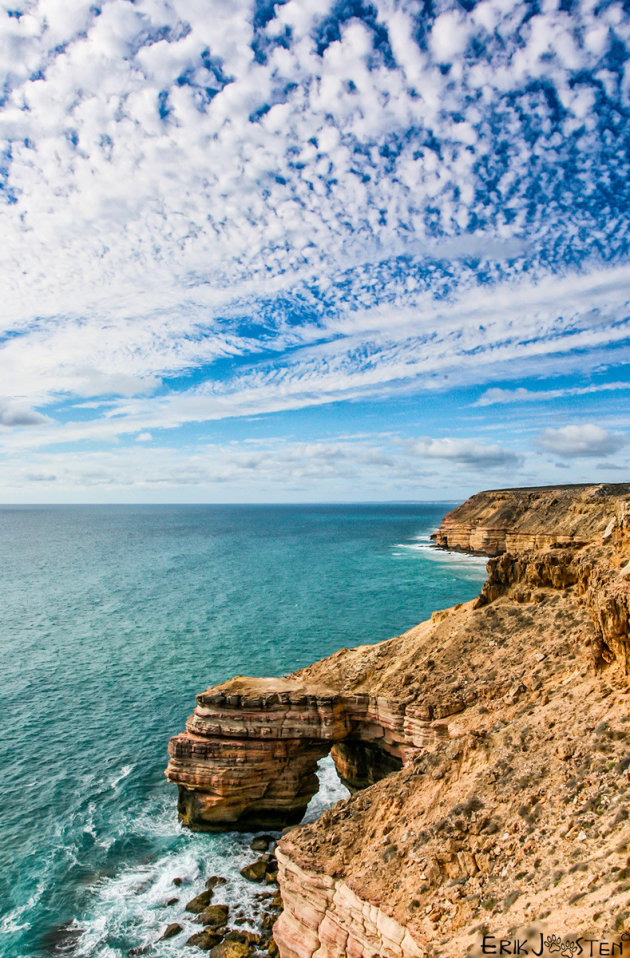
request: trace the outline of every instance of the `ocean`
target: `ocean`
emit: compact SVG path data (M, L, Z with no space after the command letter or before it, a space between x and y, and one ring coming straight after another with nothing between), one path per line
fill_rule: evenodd
M233 675L283 675L342 648L376 642L403 632L438 609L474 597L485 577L485 560L433 550L428 538L449 506L432 504L303 506L166 506L4 507L0 509L0 671L2 686L0 717L0 955L4 958L123 958L133 948L159 958L181 954L183 937L155 944L169 922L181 921L190 932L201 930L184 911L185 902L203 889L204 878L220 874L229 880L218 896L255 929L260 907L253 894L261 890L239 877L239 868L253 860L249 834L193 834L178 826L175 789L164 778L168 737L182 729L200 691ZM328 758L320 766L320 790L306 813L311 819L346 793Z

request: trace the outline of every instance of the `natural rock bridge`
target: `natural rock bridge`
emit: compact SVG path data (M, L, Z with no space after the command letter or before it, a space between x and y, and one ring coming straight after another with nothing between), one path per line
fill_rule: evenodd
M183 732L170 739L167 778L179 786L179 812L183 823L196 830L275 828L300 821L318 786L316 770L318 761L331 751L340 778L352 791L365 787L406 764L414 755L448 737L448 725L431 715L431 709L366 694L345 694L295 678L236 678L197 695L197 705Z

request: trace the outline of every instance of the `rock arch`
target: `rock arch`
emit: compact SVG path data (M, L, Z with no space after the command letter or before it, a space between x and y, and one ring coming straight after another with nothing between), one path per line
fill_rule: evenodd
M340 778L353 790L365 787L408 763L414 755L449 735L446 724L432 720L427 710L403 703L361 693L345 694L295 678L269 679L239 677L197 695L197 705L184 730L170 740L166 777L179 787L178 809L181 821L193 830L210 831L229 829L253 830L275 828L299 822L318 787L317 762L331 751Z

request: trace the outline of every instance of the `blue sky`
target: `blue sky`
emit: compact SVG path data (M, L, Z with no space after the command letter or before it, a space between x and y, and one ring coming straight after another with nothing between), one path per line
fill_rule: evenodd
M629 477L630 227L630 3L584 0L458 0L289 0L282 2L224 0L15 0L0 3L0 260L0 502L271 501L461 498L482 487L576 481L621 481Z

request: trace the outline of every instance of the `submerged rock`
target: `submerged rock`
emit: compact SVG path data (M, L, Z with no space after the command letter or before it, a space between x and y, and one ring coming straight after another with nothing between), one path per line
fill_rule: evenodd
M206 889L210 889L227 884L227 879L223 877L219 876L212 876L206 880L205 885Z
M45 944L53 951L57 953L61 953L66 952L71 953L82 934L82 929L75 924L73 920L59 925L49 930L44 937Z
M260 851L265 852L269 850L270 846L274 844L275 840L271 835L261 835L255 837L250 844L250 848L254 851Z

